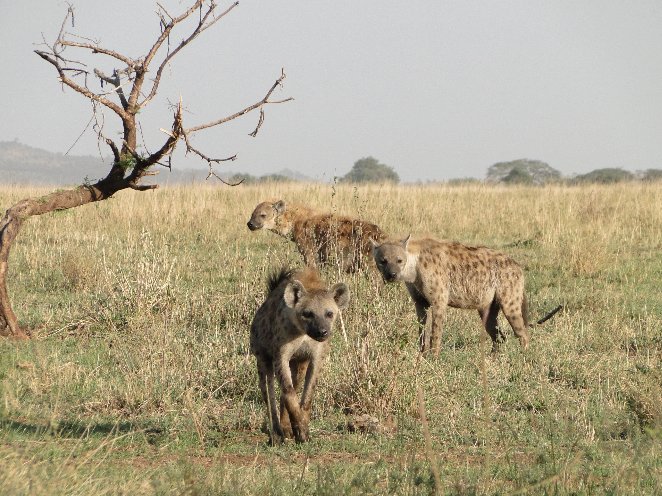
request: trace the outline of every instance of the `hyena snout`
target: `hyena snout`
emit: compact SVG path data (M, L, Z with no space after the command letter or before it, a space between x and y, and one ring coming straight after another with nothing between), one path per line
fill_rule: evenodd
M306 334L313 339L319 342L323 342L327 340L331 337L331 326L326 323L311 322L306 325Z
M257 230L261 227L254 223L252 219L247 222L247 227L252 231Z
M385 267L378 267L382 276L386 283L387 282L395 282L398 278L399 272L396 270L392 268L384 266Z

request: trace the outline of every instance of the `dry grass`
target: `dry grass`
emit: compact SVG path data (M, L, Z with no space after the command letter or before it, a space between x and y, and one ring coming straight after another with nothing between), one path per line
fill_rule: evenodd
M246 187L181 187L145 193L123 192L111 201L29 220L13 248L9 286L18 316L35 331L35 339L27 343L0 342L0 494L219 494L359 493L430 494L437 488L427 458L436 457L440 493L573 493L656 494L662 480L662 296L662 186L653 184L536 188L483 186L378 186L364 187L276 184ZM450 310L440 359L421 359L417 353L415 313L403 287L382 284L374 271L347 276L333 266L325 274L330 281L346 280L354 298L344 317L349 342L338 333L316 395L310 444L269 449L260 430L265 417L248 348L248 326L264 294L265 276L274 266L301 264L293 244L267 232L252 233L244 226L255 204L267 198L282 198L373 220L390 233L422 234L503 248L526 267L531 312L535 318L561 302L567 310L533 333L531 349L524 355L512 338L501 355L491 357L475 312ZM349 415L374 415L383 424L379 434L351 434L342 429ZM0 193L1 207L44 191L5 187ZM429 447L425 446L419 412L427 412ZM418 404L417 388L424 392L425 406Z

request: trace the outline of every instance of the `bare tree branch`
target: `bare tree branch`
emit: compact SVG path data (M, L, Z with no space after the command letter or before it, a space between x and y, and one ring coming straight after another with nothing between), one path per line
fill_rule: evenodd
M188 134L183 130L182 135L186 145L187 153L191 152L207 162L211 166L212 163L219 163L229 161L233 161L237 159L237 155L236 154L232 156L224 158L216 158L214 159L210 158L192 146L190 142Z
M208 174L205 180L207 180L211 177L214 177L223 183L229 186L237 186L241 184L245 181L245 178L243 178L239 181L235 183L232 183L225 180L222 177L218 176L210 165Z
M185 129L187 134L193 133L200 130L205 129L219 125L235 119L251 111L269 104L279 104L294 100L292 97L276 101L269 101L269 98L276 88L282 85L282 81L287 77L283 68L281 71L281 75L275 82L264 97L259 101L231 115L221 119L189 128Z
M182 40L178 46L171 52L169 52L159 66L156 73L151 90L144 100L138 104L139 109L143 107L153 99L158 89L163 71L166 66L175 55L201 33L217 22L232 10L239 5L239 1L235 2L218 16L214 17L211 21L207 22L207 20L212 14L216 6L215 2L211 0L207 10L201 17L197 26L189 36ZM165 40L169 37L170 33L175 26L185 19L197 9L202 9L203 0L198 0L192 7L179 17L174 18L159 4L162 11L167 14L170 20L167 24L162 17L163 32L146 57L144 63L147 67Z
M95 68L94 71L95 75L103 82L106 82L112 85L115 88L109 92L103 93L102 92L101 96L106 95L113 93L113 92L117 94L124 109L128 109L128 102L124 93L123 86L127 85L131 82L130 75L128 78L123 84L120 76L120 72L116 68L113 72L113 74L111 77L107 76L100 70Z
M264 121L264 109L260 107L260 114L259 119L257 125L255 129L252 133L248 134L252 137L256 137L258 132Z
M73 69L63 68L59 62L53 55L43 51L35 50L35 53L55 67L60 77L60 81L82 95L107 107L118 115L123 120L129 120L129 115L119 105L105 98L98 95L87 88L79 85L65 75L65 71Z
M188 18L194 12L203 5L204 0L196 0L192 6L179 16L174 18L167 22L161 17L163 31L152 46L143 60L142 67L137 69L136 78L133 88L129 98L129 102L132 107L136 107L138 98L143 84L147 69L163 44L165 40L169 39L170 34L176 25ZM145 104L152 99L156 92L162 69L165 65L174 55L168 55L157 71L156 79L151 91L147 98L142 102L141 106ZM213 0L210 2L210 9L216 8ZM189 39L194 36L190 34Z
M84 128L76 139L66 151L64 155L68 155L68 154L78 142L86 131L87 131L90 126L90 125L95 118L95 117L94 113L87 123Z
M159 187L157 184L144 185L140 185L136 184L130 182L128 186L131 189L139 191L144 191L156 189Z
M181 101L178 106L172 128L161 147L145 157L136 152L136 115L139 109L151 101L156 94L164 68L179 52L201 33L223 18L237 6L237 1L216 16L217 5L215 0L195 0L191 6L178 16L171 15L162 4L157 3L162 32L143 59L134 59L100 46L96 40L80 37L83 41L73 41L65 39L65 27L69 18L73 19L74 14L73 7L69 6L56 40L48 50L36 50L37 54L54 66L60 76L60 81L89 99L110 109L122 119L124 132L121 151L111 139L104 137L99 126L95 126L98 137L108 143L113 153L114 163L106 179L122 177L127 168L133 168L127 179L130 187L137 186L137 182L147 173L147 169L167 156L169 161L179 139L184 139L187 153L191 152L207 162L211 170L212 164L236 159L236 155L225 158L211 158L191 144L190 135L197 131L222 124L259 108L260 114L256 128L250 135L255 137L265 120L264 106L271 103L283 103L293 99L269 100L272 94L285 78L284 70L261 100L227 117L186 129L183 125ZM114 69L112 77L95 68L93 73L101 82L111 84L114 89L105 93L96 93L73 80L67 73L73 73L72 77L90 74L82 63L65 59L62 54L67 47L80 49L109 56L125 64L123 69ZM188 35L171 51L168 43L168 52L159 65L150 92L138 106L136 103L150 65L172 33L174 28L197 11L199 15L198 21ZM105 97L114 93L118 95L122 107ZM123 88L132 82L128 99ZM70 68L64 64L73 64Z
M139 65L139 62L112 50L106 49L96 44L90 43L82 43L63 39L59 39L58 43L63 46L67 46L88 49L94 54L98 53L107 55L120 61L127 65L127 67L133 68Z
M56 41L52 46L56 47L59 40L63 39L65 30L65 25L70 17L72 22L72 28L74 24L74 9L72 4L68 2L68 7L67 12L62 22Z
M137 180L145 173L139 173L159 161L165 156L171 154L183 132L182 117L182 106L180 102L175 113L171 132L169 133L166 141L159 150L158 150L145 159L140 159L139 164L134 169L132 176L138 173Z
M115 144L111 139L105 137L105 141L111 149L112 152L114 157L114 162L119 163L121 159L120 155L119 150Z

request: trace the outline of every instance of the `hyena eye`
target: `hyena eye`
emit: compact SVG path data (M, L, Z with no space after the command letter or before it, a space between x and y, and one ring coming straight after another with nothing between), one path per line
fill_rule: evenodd
M309 319L313 318L313 312L309 310L304 310L302 313L302 317Z
M398 257L397 262L398 264L402 264L403 263L403 259L399 258Z
M325 314L326 318L330 319L333 318L334 314L331 310L327 310Z
M262 218L266 218L268 216L264 213L259 215L261 216L260 217Z

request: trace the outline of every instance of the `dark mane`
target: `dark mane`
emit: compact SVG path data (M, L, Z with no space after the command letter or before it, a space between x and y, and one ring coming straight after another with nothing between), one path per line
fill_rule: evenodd
M275 289L284 281L290 278L293 274L293 270L289 268L283 267L278 270L271 273L268 277L267 282L268 292L270 293Z

